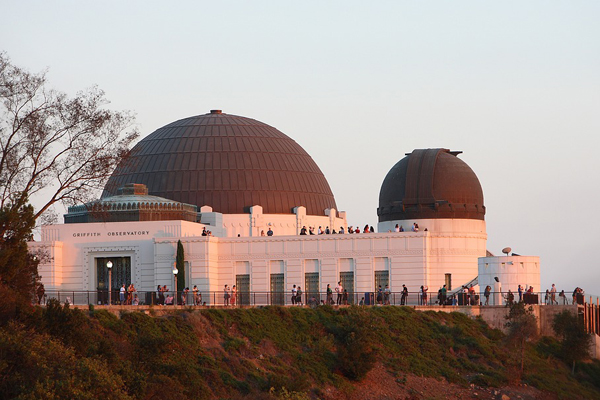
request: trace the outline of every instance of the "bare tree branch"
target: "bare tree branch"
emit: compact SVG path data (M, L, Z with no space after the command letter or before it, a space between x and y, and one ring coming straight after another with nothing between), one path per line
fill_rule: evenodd
M13 65L6 54L0 52L0 207L10 203L24 204L31 196L43 190L49 190L48 200L35 212L35 219L58 202L67 206L91 200L103 186L118 163L129 154L130 146L138 137L133 115L126 111L113 111L105 108L108 102L103 91L95 87L79 92L72 98L61 92L47 88L46 71L34 74Z

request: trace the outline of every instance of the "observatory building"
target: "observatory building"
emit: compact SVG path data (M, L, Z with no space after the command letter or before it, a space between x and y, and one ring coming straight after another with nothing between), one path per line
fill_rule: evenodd
M451 289L473 282L480 270L495 263L477 261L487 256L484 196L478 177L456 152L445 149L415 149L393 166L383 181L379 197L377 233L349 234L346 213L337 209L335 198L325 177L310 155L292 139L273 127L258 121L213 110L209 113L176 121L156 130L138 143L109 179L99 200L69 208L63 224L43 226L41 241L29 243L33 251L45 251L49 256L38 268L46 290L99 291L108 289L107 262L112 261L112 289L133 283L139 291L154 291L158 285L173 286L173 269L178 241L182 242L185 255L185 282L188 287L197 286L202 293L221 292L225 285L236 286L242 300L244 293L289 293L293 285L302 286L306 294L325 292L328 284L334 287L339 280L349 293L373 292L380 284L399 292L404 283L414 293L422 284L435 291L444 284ZM534 264L532 272L537 268L537 284L539 289L539 263ZM337 233L317 235L319 228ZM308 234L313 226L315 235Z

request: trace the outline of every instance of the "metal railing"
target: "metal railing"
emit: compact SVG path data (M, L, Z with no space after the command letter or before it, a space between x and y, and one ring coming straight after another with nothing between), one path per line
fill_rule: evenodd
M585 304L585 295L581 294L574 297L568 293L563 297L558 294L546 296L545 292L526 293L521 296L517 293L507 292L492 292L460 293L444 296L440 293L420 293L410 292L406 294L399 292L355 292L343 294L320 292L303 293L292 300L292 292L238 292L234 295L230 292L228 298L223 291L200 292L196 293L179 291L176 295L173 291L160 292L152 291L137 291L130 294L126 292L122 297L119 290L107 291L62 291L47 290L41 298L36 298L40 304L45 304L51 299L55 299L64 304L79 305L109 305L109 298L111 305L142 305L165 306L174 305L174 298L178 299L178 306L259 306L274 305L289 306L348 305L360 305L369 306L373 305L442 306L504 306L512 302L522 301L527 304L554 305Z

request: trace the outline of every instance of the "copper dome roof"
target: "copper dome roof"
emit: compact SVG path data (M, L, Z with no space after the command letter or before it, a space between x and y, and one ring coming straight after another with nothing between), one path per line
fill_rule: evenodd
M483 193L479 180L471 168L456 156L462 152L453 152L446 149L418 149L409 154L392 167L384 179L380 192L378 214L380 222L398 220L444 218L471 219L484 220L485 211Z
M147 185L149 194L199 206L210 205L215 212L230 214L247 213L252 205L262 205L264 214L291 214L294 207L305 206L308 215L324 215L324 209L337 208L331 189L322 172L307 152L293 140L275 128L253 119L225 114L213 109L209 114L195 116L179 120L160 128L142 140L132 149L131 156L117 168L105 186L102 197L115 196L117 188L129 183L138 183Z

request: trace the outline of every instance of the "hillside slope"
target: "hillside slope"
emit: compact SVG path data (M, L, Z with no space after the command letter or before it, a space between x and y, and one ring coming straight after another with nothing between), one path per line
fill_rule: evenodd
M286 398L360 399L367 398L498 398L503 394L532 398L600 398L600 363L596 361L580 365L574 377L567 366L556 358L556 342L547 338L528 346L523 386L514 381L518 363L500 331L490 329L484 322L456 313L417 312L408 307L333 308L321 307L317 309L269 307L248 309L225 309L183 310L167 316L155 317L139 313L125 313L119 318L105 311L79 311L52 304L18 320L3 321L0 330L0 393L2 398L44 399L73 398L141 399Z

